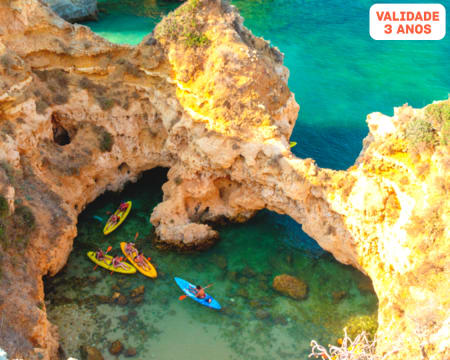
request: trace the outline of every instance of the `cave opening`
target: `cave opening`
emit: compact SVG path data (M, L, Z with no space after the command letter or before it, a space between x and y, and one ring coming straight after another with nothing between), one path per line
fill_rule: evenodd
M53 135L53 139L55 143L61 146L63 146L67 145L71 143L71 138L68 131L63 126L61 123L60 119L60 115L56 113L53 113L51 117L52 129Z
M295 246L301 240L294 234L301 231L301 227L286 216L277 215L267 210L261 211L245 224L229 224L218 227L222 239L209 250L198 253L178 253L157 248L153 245L154 231L149 221L151 211L162 199L162 186L167 180L167 169L156 168L143 173L137 183L128 183L121 192L106 192L86 207L78 219L78 235L74 241L73 250L64 269L54 277L45 279L46 306L49 320L58 326L62 347L67 356L80 358L80 348L88 345L96 348L105 356L109 356L111 345L116 339L121 342L124 354L129 348L141 356L150 352L161 360L177 358L194 359L196 355L193 343L202 345L206 352L213 352L216 359L244 358L265 359L295 359L308 356L310 349L309 342L314 339L324 343L336 343L344 326L376 325L377 299L371 288L370 280L353 268L336 262L331 255L309 245ZM132 241L157 268L158 278L153 280L138 273L133 275L111 274L108 270L96 266L86 255L87 251L111 248L111 256L123 256L119 244L123 241ZM173 280L176 276L201 285L214 284L207 292L223 306L221 311L213 311L189 299L179 301L182 293ZM101 232L109 212L115 211L120 201L132 200L132 208L130 214L121 226L107 237ZM306 285L301 299L294 299L274 290L274 278L284 274L293 276Z

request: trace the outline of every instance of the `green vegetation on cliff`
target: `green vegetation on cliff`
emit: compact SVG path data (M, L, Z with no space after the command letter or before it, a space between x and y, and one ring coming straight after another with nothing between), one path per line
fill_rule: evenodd
M409 148L413 149L421 145L433 147L439 145L448 145L450 141L450 100L430 105L425 108L423 117L419 117L417 116L410 120L405 129L404 135L409 144Z
M199 0L189 0L188 2L171 13L165 18L156 29L156 33L155 34L156 38L162 38L164 37L173 40L181 39L187 47L198 47L207 46L210 42L207 36L202 32L202 25L197 18L198 12L202 5L201 5Z

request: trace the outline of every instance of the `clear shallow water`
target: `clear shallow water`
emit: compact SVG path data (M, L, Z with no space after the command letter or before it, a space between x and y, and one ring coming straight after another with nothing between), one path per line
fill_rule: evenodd
M181 358L205 360L213 358L219 360L239 359L272 360L305 359L310 350L309 343L312 338L327 344L341 336L341 330L352 316L375 314L377 309L377 300L375 294L359 290L358 284L365 283L367 279L353 268L337 263L330 255L296 249L288 245L289 235L287 228L278 224L270 212L262 212L246 224L224 226L220 229L221 241L209 251L196 254L180 254L156 250L151 244L153 233L147 216L162 197L160 187L165 180L164 171L152 169L136 184L128 185L122 193L108 193L96 200L79 217L78 236L74 242L74 249L64 270L55 277L46 281L46 297L49 319L59 326L62 344L68 356L79 357L79 345L86 344L96 346L107 359L116 359L107 350L110 343L118 339L127 347L136 347L139 359L177 360ZM86 257L86 251L113 246L112 254L120 254L119 242L133 239L136 232L140 234L137 244L158 268L159 276L155 281L140 275L112 275L100 267L93 271L94 264ZM202 306L189 299L177 300L182 293L173 280L175 275L195 283L214 285L207 291L223 305L223 311L215 311ZM306 300L296 301L277 294L271 287L274 276L285 273L294 275L308 283L309 292ZM105 211L112 211L121 199L133 200L132 212L120 228L107 237L102 234L103 224L92 218L97 215L106 219ZM127 305L103 304L99 296L111 297L116 291L124 294L129 301ZM135 305L129 293L140 285L146 286L143 302ZM345 291L346 297L339 301L334 300L333 292ZM120 319L125 314L129 319Z

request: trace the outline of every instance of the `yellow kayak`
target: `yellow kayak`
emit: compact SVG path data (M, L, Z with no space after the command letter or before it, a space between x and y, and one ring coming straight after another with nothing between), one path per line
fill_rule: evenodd
M125 211L121 211L119 207L116 211L108 220L105 226L103 231L106 236L118 228L123 222L131 211L132 202L130 201L129 201L125 203L129 205ZM113 215L119 216L120 217L119 221L115 224L111 223L111 219Z
M128 255L125 251L126 242L121 242L120 245L122 252L135 268L144 275L149 277L152 278L156 278L157 276L157 272L155 267L145 258L146 263L149 268L149 270L145 270L134 261L132 258L138 254L137 250L134 251L133 256Z
M121 262L129 269L126 270L120 267L115 267L111 264L113 257L108 255L105 255L105 261L99 261L96 257L96 253L93 251L88 251L87 255L93 262L102 267L108 270L124 274L132 274L136 273L136 269L131 265L125 262Z

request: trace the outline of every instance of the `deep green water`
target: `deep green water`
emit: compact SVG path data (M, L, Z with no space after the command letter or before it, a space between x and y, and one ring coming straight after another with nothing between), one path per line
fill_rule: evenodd
M367 282L367 278L352 268L338 263L328 254L317 255L308 251L295 249L286 242L289 237L288 228L278 224L275 216L263 211L246 224L226 226L220 229L221 241L209 251L195 254L180 254L156 250L151 243L153 232L147 216L162 197L161 186L165 179L165 171L157 169L146 173L138 183L127 186L122 193L108 193L96 200L79 217L78 236L74 242L74 249L64 270L55 277L46 281L46 297L49 319L58 325L63 346L68 356L79 357L79 345L86 344L97 347L107 359L115 359L108 351L109 344L118 339L126 345L137 349L139 359L177 360L182 359L253 360L306 359L310 349L309 342L313 338L326 344L336 341L346 323L351 317L376 313L377 299L373 293L360 290L358 286ZM120 255L119 242L133 239L136 232L140 235L137 244L158 268L159 276L155 281L140 275L112 275L101 267L93 271L94 265L85 255L88 250L113 246L112 254ZM189 299L177 300L182 293L173 280L174 275L202 285L213 283L208 292L222 304L223 310L215 311L202 306ZM298 301L279 295L271 289L274 276L284 273L291 274L305 281L309 288L307 300ZM106 219L106 211L113 211L121 199L133 200L132 212L120 228L107 237L102 234L103 224L92 218L97 215ZM129 299L128 305L103 304L98 295L110 297L118 291ZM130 296L131 290L141 285L146 286L143 302L135 305ZM345 292L345 297L339 301L334 299L333 292ZM119 318L124 315L130 316L126 322Z
M116 359L107 352L109 342L119 339L128 346L137 347L138 359L224 359L306 359L311 338L327 344L341 335L341 329L352 316L375 314L377 307L375 294L360 291L357 286L365 279L357 271L336 262L301 231L301 226L286 217L263 211L246 224L228 226L220 229L221 243L205 253L186 255L157 251L151 244L152 230L148 220L151 210L160 200L164 173L156 170L147 173L139 183L129 186L120 194L107 193L92 204L79 218L79 236L75 239L74 250L64 271L46 282L49 316L59 327L66 354L77 357L79 344L96 345L107 359ZM319 165L336 169L345 169L353 163L361 148L362 139L368 133L364 117L375 110L391 115L392 108L407 103L419 108L434 100L447 98L450 87L450 43L448 36L442 41L373 41L368 34L368 15L372 0L279 0L275 1L237 0L232 2L239 8L247 26L257 35L270 39L285 55L285 63L291 73L289 84L302 108L291 139L299 143L293 150L298 156L315 158ZM93 30L113 42L136 44L149 32L165 13L179 5L175 2L134 0L102 0L99 7L104 10L98 23L87 23ZM102 269L95 270L84 254L87 250L113 245L117 255L118 243L133 238L137 230L140 234L139 245L155 262L161 275L156 281L140 276L111 275ZM215 283L209 292L225 307L221 312L211 311L189 300L179 301L180 292L173 281L173 275L202 284ZM277 295L271 288L272 278L281 273L296 275L309 285L308 300L296 301ZM113 210L121 199L133 199L133 211L121 228L106 238L102 234L102 225L91 217L95 215L104 217L107 210ZM116 290L128 296L131 289L145 285L145 300L139 305L100 304L96 295L111 296ZM347 297L337 302L332 299L335 291L344 291ZM119 317L134 311L128 322L122 322ZM412 0L395 2L425 2Z

